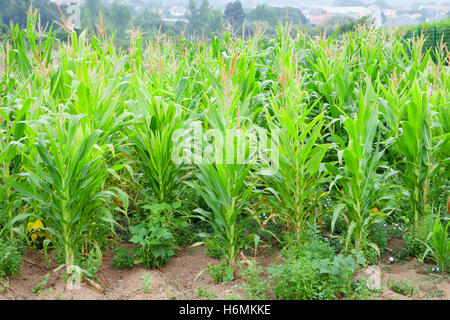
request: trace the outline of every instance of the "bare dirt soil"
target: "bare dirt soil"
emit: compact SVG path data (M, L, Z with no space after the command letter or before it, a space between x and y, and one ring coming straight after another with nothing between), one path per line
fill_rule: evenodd
M205 255L203 246L182 249L177 256L172 258L164 268L149 270L137 265L133 269L117 270L111 266L112 258L112 251L107 251L104 256L103 267L97 276L102 287L97 287L92 284L84 283L77 289L72 290L66 289L66 283L56 275L51 276L46 286L36 293L32 291L50 270L45 261L43 253L35 250L27 250L23 266L19 274L8 282L9 286L8 290L0 290L0 299L39 300L43 299L54 300L133 300L162 299L166 300L175 299L245 299L246 296L241 287L243 282L242 278L223 284L215 284L206 271L199 276L197 275L207 267L209 263L214 264L218 261ZM378 265L382 272L383 289L377 298L390 300L405 299L436 299L443 300L450 299L450 276L432 275L425 272L426 267L416 260L391 264L383 260ZM408 280L408 285L415 288L414 294L409 296L395 292L388 288L392 280ZM278 258L278 251L274 250L256 255L256 259L265 269ZM146 294L143 289L144 277L147 273L150 277L150 290Z
M438 274L431 274L426 272L426 267L416 259L412 259L405 262L390 264L380 264L379 266L382 272L384 286L386 287L380 295L379 299L400 300L407 300L412 299L416 300L421 299L427 299L450 300L450 278L448 275ZM410 295L406 295L395 292L389 288L391 283L400 281L406 282L408 287L413 289L414 292Z
M405 261L394 261L394 263L389 263L389 257L396 256L404 246L403 240L397 238L393 238L387 244L387 250L390 254L383 256L379 264L382 274L382 280L385 288L380 294L379 299L399 300L420 299L433 299L446 300L450 299L450 278L449 274L432 274L427 271L427 266L421 263L416 259L412 259ZM403 282L403 287L409 288L412 293L406 295L392 290L393 284Z
M241 288L243 282L242 278L223 284L215 284L206 271L198 277L199 273L207 267L209 263L215 264L219 261L205 255L203 246L182 249L177 256L173 257L164 268L149 270L137 265L133 269L117 270L111 266L113 252L107 251L104 256L103 267L97 275L102 288L96 288L93 284L83 283L80 288L71 290L66 289L66 283L55 275L51 276L46 286L38 293L33 293L33 289L37 286L45 275L51 270L46 263L42 253L31 250L26 251L24 264L18 275L9 281L9 288L6 293L0 293L0 299L31 299L96 300L126 300L131 299L144 300L151 299L155 300L164 299L242 299L246 298ZM269 254L259 255L255 258L266 269L279 255L275 251ZM147 294L143 291L144 275L149 274L151 288ZM200 286L202 293L197 292Z

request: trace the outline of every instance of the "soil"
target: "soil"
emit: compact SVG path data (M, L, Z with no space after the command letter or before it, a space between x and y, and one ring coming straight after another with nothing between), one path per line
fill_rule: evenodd
M98 279L102 287L89 283L83 283L79 288L71 290L66 288L66 283L55 274L51 276L46 286L37 293L33 293L33 289L37 286L45 275L51 270L45 261L43 253L35 250L27 250L25 256L23 267L17 276L9 281L9 288L4 292L0 292L0 299L39 300L45 299L52 300L131 300L136 299L140 300L201 299L245 299L246 297L241 287L243 283L242 277L224 284L215 284L206 271L199 275L208 265L217 263L218 259L213 259L205 255L203 246L192 248L183 248L164 268L149 270L137 265L133 269L117 270L111 266L112 258L112 251L107 251L104 256L103 267L98 274ZM389 263L386 257L378 265L382 272L383 289L377 299L391 300L406 299L437 299L441 300L450 299L450 276L430 274L426 272L426 266L414 259L404 262ZM415 291L411 297L392 291L389 287L390 281L406 280L410 286L414 286ZM274 250L258 254L255 258L265 269L276 261L279 252ZM150 281L151 288L146 294L143 289L143 277L146 273L151 276ZM197 292L200 286L202 293Z
M82 283L80 287L72 290L66 288L66 283L55 274L50 277L46 286L38 293L33 293L33 289L39 284L44 276L51 270L45 261L43 253L28 249L25 254L23 267L17 276L9 281L9 288L6 293L0 293L0 299L39 300L43 299L54 300L131 300L135 299L139 300L200 299L242 299L246 297L241 288L243 281L238 275L236 280L222 284L215 284L206 271L199 275L209 264L216 264L219 260L208 257L203 246L193 248L183 248L177 256L173 257L163 269L146 269L138 265L131 269L119 270L112 267L112 252L108 251L104 254L103 267L97 275L101 288L91 283ZM274 251L271 253L259 254L255 258L265 269L278 257L278 252ZM150 282L151 288L147 294L143 289L143 277L146 273L150 275ZM199 287L203 289L201 295L197 292ZM250 256L246 258L254 258Z
M399 300L408 300L410 299L419 300L425 299L450 300L450 275L434 274L427 272L426 266L421 263L416 259L412 259L408 261L390 264L384 264L380 263L379 266L382 272L383 283L386 288L380 295L378 299ZM414 293L411 295L406 295L395 292L389 289L391 283L399 282L400 281L407 282L408 287L414 288Z
M389 260L390 257L395 257L405 245L400 238L393 238L388 242L386 247L388 252L381 260L379 264L382 273L382 277L385 290L380 294L379 299L399 300L420 299L433 299L446 300L450 299L450 276L447 274L432 274L427 271L427 266L421 263L416 259L412 259L405 261L394 261L392 264ZM404 282L409 287L414 289L414 293L410 295L406 295L395 292L390 289L392 283Z

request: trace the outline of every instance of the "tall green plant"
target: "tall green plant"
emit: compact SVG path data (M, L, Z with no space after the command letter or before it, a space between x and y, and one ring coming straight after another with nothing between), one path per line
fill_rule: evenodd
M234 267L236 258L239 253L254 236L243 232L251 216L244 212L249 200L254 196L253 190L254 184L250 183L247 179L250 169L250 165L236 164L200 164L196 173L197 182L193 181L187 181L186 183L198 191L212 212L206 211L200 208L196 209L202 219L208 222L213 229L215 236L219 239L223 255L231 267Z
M341 149L338 153L341 166L339 169L330 164L326 165L330 172L335 175L335 180L337 188L339 198L342 202L335 207L332 222L332 231L339 214L343 216L348 225L346 246L353 240L354 248L359 249L366 244L368 228L373 224L381 222L389 209L386 204L390 198L387 194L386 179L395 172L381 166L384 150L380 151L380 143L376 140L379 123L379 112L378 105L374 98L374 92L369 88L364 92L360 92L357 111L353 117L346 118L343 123L348 135L348 143L345 147L341 142ZM375 244L370 245L376 248Z
M415 229L417 230L420 219L427 215L429 211L427 207L432 189L431 181L434 176L440 174L440 168L442 163L436 156L438 149L446 145L433 140L432 121L432 111L429 105L427 94L422 91L417 81L414 81L410 92L410 99L407 104L406 109L407 114L406 119L401 123L402 135L398 137L396 145L403 159L404 171L402 178L412 203ZM436 189L440 186L433 186Z
M319 200L319 186L323 183L326 172L319 167L328 148L329 147L317 143L320 137L323 124L323 113L310 119L311 113L315 106L308 107L302 100L302 96L295 96L289 93L289 99L284 104L278 103L274 96L271 105L272 117L267 110L267 115L270 131L278 135L279 144L272 143L272 148L277 148L276 153L279 157L279 166L273 175L267 175L263 177L267 192L272 195L269 199L271 204L290 225L294 226L297 233L297 240L299 241L308 220L313 218L313 212Z
M97 130L92 132L83 130L83 115L71 116L62 113L57 115L53 123L44 124L42 129L46 133L44 137L38 138L34 146L36 152L27 157L22 181L8 180L10 184L28 200L30 205L36 209L35 213L22 215L22 220L31 215L42 220L51 236L51 240L62 257L68 274L78 278L84 272L80 267L80 259L83 250L96 242L95 233L100 231L115 223L108 205L113 192L105 190L105 181L108 175L108 169L102 156L103 150L96 143L102 131Z
M435 221L432 232L431 231L429 235L426 243L427 248L422 258L423 260L429 253L442 272L450 271L450 243L449 232L450 222L444 227L438 214Z
M149 184L155 195L157 200L161 202L167 202L174 197L174 192L177 186L178 180L182 177L183 171L172 159L172 152L174 148L174 143L172 137L175 131L182 126L182 117L180 108L175 104L165 102L162 97L150 97L149 92L145 88L141 80L137 80L140 87L137 87L137 101L128 101L128 106L130 110L134 115L134 122L132 130L129 131L131 141L133 142L137 157L139 166L144 174L146 180Z
M28 100L10 105L7 103L2 107L0 107L0 137L0 194L2 201L2 214L0 214L0 220L8 222L12 221L18 203L14 191L7 182L8 179L16 180L18 178L22 165L21 152L25 145L25 133L26 125L22 122L27 119L27 112L33 100L29 99ZM10 233L10 238L14 238L14 232L11 226Z

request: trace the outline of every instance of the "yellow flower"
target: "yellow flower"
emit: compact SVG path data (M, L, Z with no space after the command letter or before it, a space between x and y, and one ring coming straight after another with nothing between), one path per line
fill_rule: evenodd
M30 222L27 224L27 228L28 232L31 232L33 230L34 222Z
M37 220L33 222L29 222L27 225L27 229L30 234L31 232L31 238L34 242L37 239L38 235L37 231L44 228L44 226L41 220Z

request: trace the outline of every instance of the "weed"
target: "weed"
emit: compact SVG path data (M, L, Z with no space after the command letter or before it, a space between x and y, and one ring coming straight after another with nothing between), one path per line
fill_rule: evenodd
M228 265L225 259L222 259L219 263L215 265L209 264L207 269L210 276L214 281L216 283L226 282L234 280L235 278L233 269Z
M209 286L204 286L206 287L198 287L196 291L197 293L197 297L202 299L205 298L209 300L213 300L217 299L217 295L214 291L210 291L209 288Z
M112 266L117 269L128 269L133 267L134 265L133 254L126 248L117 247L113 249L113 259Z
M241 275L243 276L244 280L243 289L248 299L255 300L263 300L267 299L268 294L269 290L268 281L263 279L263 270L261 266L259 266L255 260L250 260L247 267L241 271Z
M149 293L152 288L151 282L150 282L153 277L149 274L148 273L142 276L142 278L143 282L141 288L144 293Z
M16 246L18 245L8 241L3 241L3 239L0 243L0 275L2 274L14 277L18 274L22 266L23 260L23 252Z
M176 252L174 246L174 241L173 236L163 225L143 223L139 225L130 227L131 237L130 242L134 243L138 245L138 249L136 254L135 263L142 263L145 268L157 268L165 265Z
M417 287L415 284L411 284L408 279L400 280L391 279L388 283L388 287L393 291L400 294L411 297L417 292Z
M0 293L7 293L10 287L9 279L5 277L0 272Z

